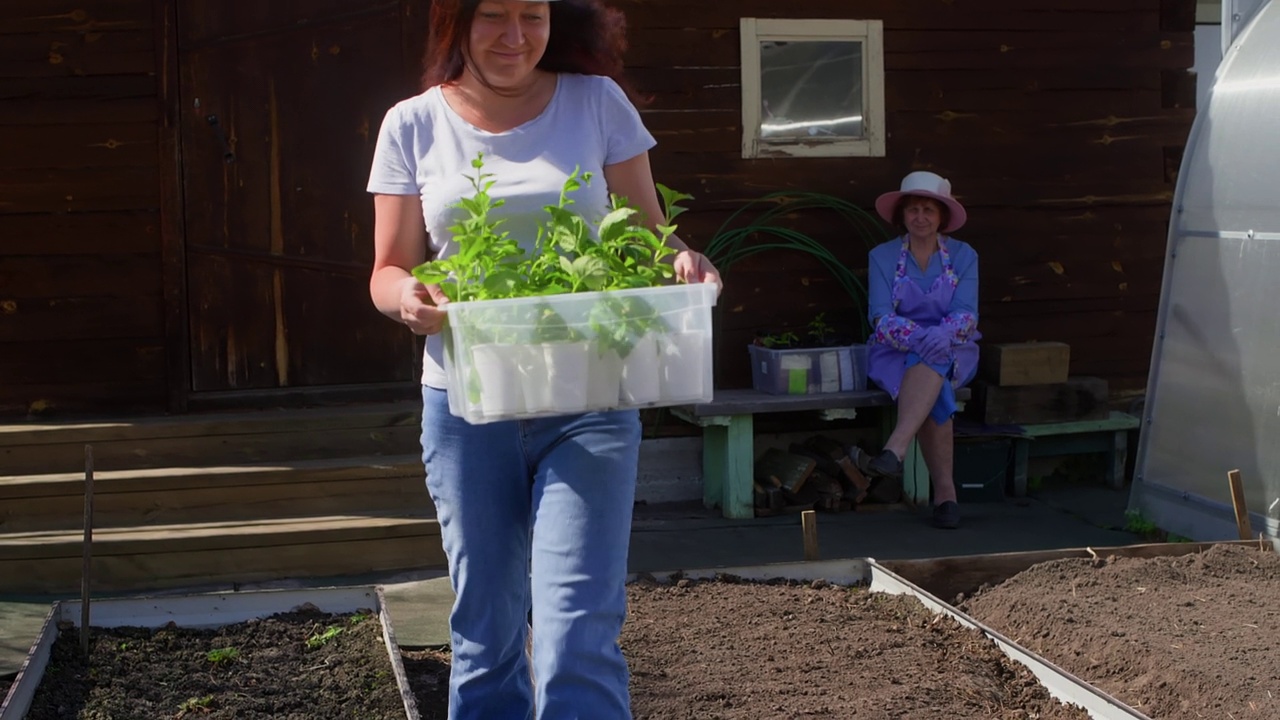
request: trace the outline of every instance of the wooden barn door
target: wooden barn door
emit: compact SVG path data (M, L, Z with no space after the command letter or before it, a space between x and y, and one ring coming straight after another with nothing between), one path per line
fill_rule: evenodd
M239 0L183 0L177 4L187 284L192 399L231 391L330 390L337 386L357 391L379 385L413 385L416 363L414 338L373 310L366 287L372 254L372 206L364 189L378 129L386 108L412 91L412 70L418 63L404 41L407 9L399 0L296 0L286 3Z

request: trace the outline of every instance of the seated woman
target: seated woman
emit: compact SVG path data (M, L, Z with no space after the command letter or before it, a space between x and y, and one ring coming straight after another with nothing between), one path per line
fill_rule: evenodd
M950 182L934 173L922 171L907 174L898 191L885 193L876 200L877 213L903 233L900 238L877 246L869 254L869 315L873 329L868 356L869 378L897 400L898 422L880 454L863 464L869 474L901 479L904 458L912 438L917 438L932 480L934 525L944 528L958 528L961 519L953 477L953 415L956 409L955 390L971 381L977 369L978 257L973 247L948 235L966 222L966 209L952 197Z

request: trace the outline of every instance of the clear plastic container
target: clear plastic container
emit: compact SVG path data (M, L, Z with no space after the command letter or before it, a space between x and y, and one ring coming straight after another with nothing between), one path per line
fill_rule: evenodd
M772 394L815 394L866 390L867 384L867 347L864 343L854 345L805 349L772 349L754 345L748 346L752 364L753 388Z
M451 413L474 424L613 409L651 407L710 402L713 394L712 337L711 309L716 301L715 284L703 283L637 289L457 303L448 305L448 325L445 335L445 367L450 389L448 394Z

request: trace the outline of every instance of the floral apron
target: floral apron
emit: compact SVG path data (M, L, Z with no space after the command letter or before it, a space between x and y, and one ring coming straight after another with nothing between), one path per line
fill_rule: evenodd
M925 327L940 325L947 315L959 280L952 263L945 238L940 238L938 251L943 270L927 290L921 289L919 283L907 275L907 263L911 261L908 243L904 237L902 250L897 264L892 293L894 313ZM903 376L908 367L922 361L915 354L902 351L885 342L873 338L869 346L868 363L870 379L897 399ZM969 383L977 372L978 348L974 341L981 337L975 329L964 342L952 346L952 357L949 363L930 366L950 381L939 398L941 404L946 396L950 396L950 408L954 411L954 389ZM946 410L940 409L935 419Z

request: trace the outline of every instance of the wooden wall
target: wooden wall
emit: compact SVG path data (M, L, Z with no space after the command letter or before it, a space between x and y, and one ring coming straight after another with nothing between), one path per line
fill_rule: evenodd
M848 0L689 2L685 0L626 0L632 46L628 61L636 84L654 96L644 115L659 144L653 162L659 181L698 196L681 220L683 234L694 246L706 243L731 211L771 190L790 189L832 193L867 208L912 169L929 169L948 177L970 213L970 223L956 236L973 244L981 255L981 329L987 341L1060 340L1072 346L1072 373L1104 376L1120 391L1144 388L1159 295L1167 224L1178 165L1194 113L1193 42L1195 0ZM742 160L740 126L739 16L881 19L884 24L888 148L886 158ZM750 385L745 347L756 330L804 323L817 311L826 311L829 319L852 313L848 298L819 263L801 253L777 250L730 267L718 342L718 380L721 387ZM866 250L832 219L800 219L851 267L866 268Z
M105 411L165 407L166 382L159 203L157 62L151 0L6 0L0 4L0 415L64 411Z
M681 0L615 0L630 18L632 49L627 59L636 85L654 97L643 113L660 144L652 159L659 181L698 196L681 220L683 234L693 245L705 244L730 212L764 193L784 189L829 192L866 207L911 169L931 169L951 178L972 219L959 235L982 253L982 330L989 342L1041 339L1071 342L1074 373L1106 376L1114 389L1140 389L1145 383L1160 283L1166 226L1179 158L1193 114L1193 0L748 0L696 3ZM0 4L0 415L166 409L188 371L182 299L182 225L174 130L172 0L7 0ZM742 160L738 19L742 16L882 19L884 23L888 148L886 158ZM718 382L721 388L750 385L745 346L756 330L803 323L820 310L831 319L852 313L848 299L821 265L807 255L777 251L734 265L720 307ZM819 236L849 266L865 269L866 251L830 218L814 214L794 220Z

